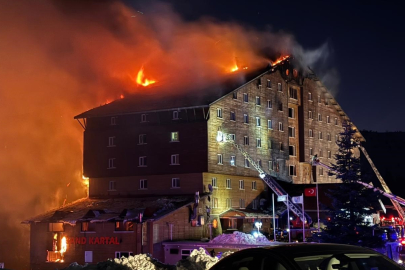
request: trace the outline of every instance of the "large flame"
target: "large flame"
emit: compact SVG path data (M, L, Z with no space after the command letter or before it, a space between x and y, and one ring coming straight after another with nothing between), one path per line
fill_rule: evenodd
M272 66L274 66L282 62L290 57L288 54L287 56L283 56L277 59L276 61L272 62Z
M62 259L61 262L64 262L64 254L67 250L67 240L65 236L61 239L61 249L60 251Z
M144 67L142 66L137 75L137 77L136 81L138 85L147 86L151 84L153 84L157 81L154 80L146 79L143 77L145 77L144 72Z

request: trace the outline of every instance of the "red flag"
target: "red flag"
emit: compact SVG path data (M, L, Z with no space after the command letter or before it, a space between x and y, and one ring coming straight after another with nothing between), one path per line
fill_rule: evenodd
M309 196L316 196L316 187L311 187L313 188L306 188L304 191L304 195L308 197Z

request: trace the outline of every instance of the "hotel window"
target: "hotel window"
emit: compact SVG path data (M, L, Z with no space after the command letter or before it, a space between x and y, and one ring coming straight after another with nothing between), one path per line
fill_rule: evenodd
M310 92L308 92L308 100L311 101L312 101L312 93Z
M256 181L252 181L252 190L257 190L257 188Z
M313 155L313 148L309 148L309 156L312 157Z
M111 137L109 137L108 143L108 147L115 147L116 146L115 143L115 138L117 137L113 136Z
M115 162L116 158L109 158L108 163L108 169L113 169L117 168L115 166Z
M297 89L296 89L292 87L290 87L289 90L289 98L297 100L298 98L298 93Z
M239 188L240 190L244 190L244 180L239 180Z
M140 189L147 189L147 179L140 179Z
M248 101L248 95L249 94L245 93L243 95L243 100L246 104Z
M279 131L283 131L283 123L281 122L279 122Z
M217 154L217 158L218 164L222 165L223 163L223 155L221 154Z
M257 127L261 127L261 121L260 117L256 117L256 125Z
M235 112L231 111L230 114L230 119L231 121L235 121L236 119L236 117Z
M257 148L261 148L262 147L261 142L261 138L257 138L257 143L256 144Z
M88 222L81 222L81 231L84 232L94 231L95 228L94 223L91 223L87 221Z
M257 164L261 169L262 167L262 163L261 159L259 159L257 160Z
M231 179L226 179L226 189L231 189Z
M256 105L259 106L261 105L261 98L258 96L256 96Z
M140 157L139 158L139 167L146 167L147 165L147 158L146 156L142 156Z
M278 111L283 111L283 105L280 101L278 104Z
M179 140L179 132L171 132L171 142L178 142Z
M319 168L319 175L322 176L323 176L323 168Z
M290 145L289 146L289 155L292 156L296 156L295 147L296 146Z
M309 137L311 137L312 139L313 135L313 130L311 129L309 129Z
M268 139L268 148L269 150L273 149L273 144L271 139Z
M288 127L288 133L289 137L290 137L294 138L295 136L295 127Z
M327 133L327 140L330 141L331 141L331 134L329 133Z
M217 188L218 187L217 184L217 178L216 177L212 177L212 187Z
M248 159L247 160L245 157L244 164L246 168L250 168L250 164Z
M267 169L272 170L273 170L273 161L268 161L268 166L269 168Z
M222 118L222 108L217 108L217 116L218 118Z
M248 124L249 122L248 114L244 114L244 118L242 119L244 119L244 123Z
M179 154L174 154L172 155L171 156L171 164L169 165L180 165L179 162Z
M230 163L231 166L236 166L236 157L235 156L231 156Z
M232 206L232 199L231 198L227 198L226 201L226 206L227 208L231 208Z
M323 152L321 148L319 151L319 157L323 157Z
M146 144L146 134L140 134L139 137L139 143L140 145L145 144Z
M331 151L327 151L327 158L329 159L333 158L331 156Z
M320 114L318 114L318 121L322 122L320 121L322 121L322 115Z
M338 125L338 118L335 118L335 125Z
M268 120L268 129L272 129L272 120Z
M237 99L237 92L235 90L233 93L233 99Z
M141 114L141 122L147 122L147 114Z
M313 119L313 112L312 111L308 111L308 117L309 119Z
M284 151L284 147L283 142L281 142L279 143L280 149L280 151Z
M318 95L318 103L321 103L321 97L322 96Z
M322 132L319 132L319 136L318 134L319 138L319 140L322 140L323 138Z
M111 117L110 120L110 125L116 125L117 123L116 119L117 121L117 117Z
M213 198L212 208L218 208L218 198Z
M271 80L267 80L267 88L271 88L272 87Z
M129 256L133 256L133 252L120 251L116 251L115 254L115 258L119 259L123 257L129 258Z
M295 118L295 115L294 108L288 108L288 117L291 118Z
M244 145L249 145L249 137L248 136L244 136Z
M48 226L48 231L51 232L63 232L64 230L64 223L60 222L61 223L49 223Z
M253 200L252 203L252 209L257 210L258 206L258 200Z
M271 100L267 100L267 108L271 109L272 107L272 101Z
M330 122L330 116L327 116L326 121L329 125Z
M243 209L245 208L245 200L243 199L239 199L239 203L240 201L239 206L242 210Z
M173 111L172 116L172 120L178 120L179 118L179 112L177 111Z
M172 178L172 188L180 188L180 179L178 178Z
M134 229L134 223L128 221L124 223L123 221L116 221L115 224L115 231L133 231ZM123 252L120 253L123 254Z
M295 165L289 165L289 175L292 176L296 176L296 169Z
M235 134L229 134L228 136L230 140L231 140L235 141L236 139L236 138Z
M109 185L108 190L111 191L115 191L116 189L116 181L109 181Z
M281 92L282 92L282 84L280 83L278 83L278 91Z

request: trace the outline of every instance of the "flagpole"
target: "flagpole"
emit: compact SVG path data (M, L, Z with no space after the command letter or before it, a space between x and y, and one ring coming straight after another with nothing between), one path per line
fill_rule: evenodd
M289 196L287 193L287 214L288 214L287 218L288 230L289 242L291 242L291 238L290 225L289 209Z
M273 209L273 227L274 237L274 241L276 241L276 231L275 216L275 202L274 193L272 193L272 197Z
M320 232L320 224L319 209L319 204L318 189L318 182L316 182L316 189L317 205L317 210L318 226L318 232Z
M304 194L302 193L302 213L303 217L302 215L303 219L302 218L303 226L303 242L305 242L305 220L306 220L305 216L304 212L305 214L304 207Z

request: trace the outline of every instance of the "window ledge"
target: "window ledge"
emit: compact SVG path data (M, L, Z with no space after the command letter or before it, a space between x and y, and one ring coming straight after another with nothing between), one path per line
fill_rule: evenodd
M106 169L116 169L116 167L109 167Z
M106 147L116 147L116 145L109 145Z
M171 143L176 143L180 141L178 141L168 141Z
M180 189L180 187L171 187L171 189Z
M181 164L170 164L170 166L176 166Z
M134 231L115 231L112 233L134 233Z
M147 165L140 165L137 167L147 167Z

